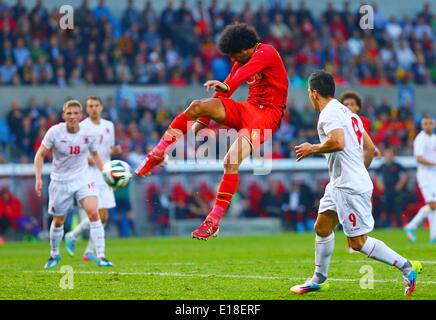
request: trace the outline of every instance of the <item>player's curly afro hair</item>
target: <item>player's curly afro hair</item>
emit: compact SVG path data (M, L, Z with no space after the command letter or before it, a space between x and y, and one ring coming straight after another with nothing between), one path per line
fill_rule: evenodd
M222 32L220 38L218 42L218 48L221 53L228 55L234 53L238 53L243 50L255 47L256 44L260 42L260 38L255 29L247 24L243 23L235 23L227 26Z

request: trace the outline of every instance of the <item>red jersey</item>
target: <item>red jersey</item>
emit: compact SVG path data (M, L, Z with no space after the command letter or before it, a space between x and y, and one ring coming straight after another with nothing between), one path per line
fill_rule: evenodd
M248 85L248 95L247 102L260 107L272 107L280 110L286 106L288 93L288 78L284 64L278 52L273 46L265 44L259 43L255 51L250 59L245 65L240 65L237 61L233 65L231 71L224 82L229 87L229 91L222 93L215 93L212 97L230 97L239 86L245 81Z
M370 122L368 118L363 116L359 116L363 124L365 130L368 134L369 136L371 133L371 127Z

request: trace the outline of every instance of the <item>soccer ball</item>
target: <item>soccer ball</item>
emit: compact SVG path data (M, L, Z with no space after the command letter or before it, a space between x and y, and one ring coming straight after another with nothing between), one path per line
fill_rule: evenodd
M126 186L129 182L132 176L129 164L123 161L119 160L113 160L104 164L102 173L104 181L112 188L122 188Z

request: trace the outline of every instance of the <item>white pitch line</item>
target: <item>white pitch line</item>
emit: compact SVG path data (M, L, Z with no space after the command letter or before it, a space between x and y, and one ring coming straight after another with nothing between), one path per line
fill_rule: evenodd
M285 277L271 276L249 275L225 274L195 274L173 273L151 272L109 272L87 271L74 271L74 274L85 274L106 275L149 276L174 277L196 277L200 278L215 277L237 279L249 279L272 280L281 280L304 281L308 278L298 277ZM329 278L329 281L346 282L358 282L361 280L359 279ZM398 279L387 279L385 280L368 280L368 282L389 283L402 282ZM58 271L50 270L42 271L23 271L23 273L54 273L58 274ZM436 281L418 281L422 284L426 284L435 285Z

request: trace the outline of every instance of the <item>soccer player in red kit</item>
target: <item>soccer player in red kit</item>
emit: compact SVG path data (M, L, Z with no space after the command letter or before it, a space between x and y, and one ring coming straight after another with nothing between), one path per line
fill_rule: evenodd
M218 47L221 53L228 55L233 63L232 69L224 82L209 80L204 85L208 90L212 88L215 92L212 98L196 100L192 101L188 108L174 119L160 141L147 156L143 162L135 171L138 176L149 175L153 167L162 163L169 147L188 130L188 122L196 121L193 127L195 132L207 126L211 120L240 131L239 137L231 146L224 159L224 174L218 189L218 193L212 210L201 225L192 232L192 237L206 240L217 235L220 222L229 205L233 195L237 191L238 181L238 169L244 158L250 155L251 149L265 142L265 130L271 130L272 135L278 130L284 110L286 106L288 91L288 80L283 62L278 52L270 45L261 43L257 32L246 24L236 23L226 27L223 31L218 42ZM230 98L236 89L245 81L248 85L248 101L235 101Z

